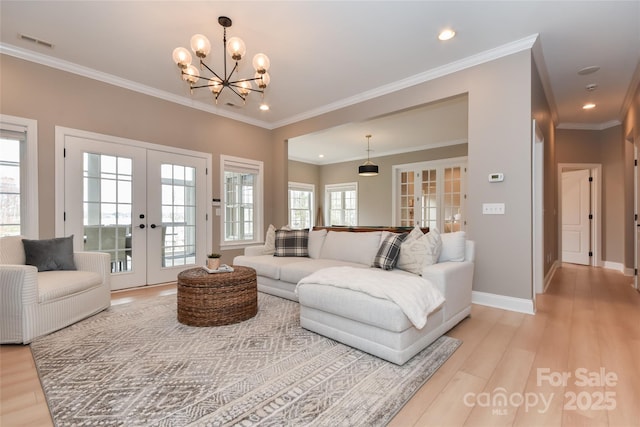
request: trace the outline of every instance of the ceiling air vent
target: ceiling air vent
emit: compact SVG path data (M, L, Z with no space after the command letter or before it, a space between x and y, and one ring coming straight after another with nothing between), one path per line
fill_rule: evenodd
M55 46L51 43L31 36L23 34L18 34L19 39L26 41L51 49Z

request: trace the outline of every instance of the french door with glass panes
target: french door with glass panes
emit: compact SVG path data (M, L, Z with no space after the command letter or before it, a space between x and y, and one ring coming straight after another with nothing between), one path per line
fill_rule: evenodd
M82 250L106 252L110 255L111 279L111 290L174 281L181 270L206 263L206 159L131 146L67 136L65 140L65 235L74 234L74 247Z
M401 226L415 226L436 228L442 233L454 232L464 230L465 221L464 216L465 205L466 169L466 162L447 160L449 161L434 161L395 167L395 187L396 191L395 212L396 223Z

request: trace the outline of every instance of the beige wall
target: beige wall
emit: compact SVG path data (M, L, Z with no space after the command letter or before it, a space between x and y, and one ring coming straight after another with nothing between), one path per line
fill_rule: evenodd
M625 115L622 132L625 142L623 147L624 159L624 185L625 189L624 198L624 215L625 219L624 226L624 250L625 254L624 258L626 268L631 269L635 266L635 245L636 237L635 222L631 219L635 213L639 213L634 205L634 166L633 168L634 151L633 144L636 144L640 149L640 84L635 88L629 108ZM640 64L636 70L636 78L640 73ZM635 79L636 83L640 79Z
M623 142L621 126L616 126L602 131L590 130L575 130L557 129L557 163L589 163L602 165L602 260L624 264L624 211L622 207L624 203L624 189Z
M110 85L8 56L1 56L0 88L0 113L38 120L39 198L40 238L54 237L54 203L56 196L54 186L54 160L55 126L62 126L158 144L183 148L213 154L213 169L210 173L213 186L213 197L220 197L219 163L221 154L252 158L264 162L265 180L265 200L272 200L275 190L272 184L276 171L286 169L286 160L272 156L270 131ZM220 217L213 216L213 249L219 251L220 231ZM265 219L267 224L272 220L273 210L271 204L266 203ZM230 263L235 252L223 252L223 261Z
M274 155L287 156L286 139L350 122L359 121L407 108L466 93L469 97L469 129L468 152L469 160L468 183L468 235L477 242L477 257L475 267L474 290L530 300L532 296L531 285L531 118L531 57L529 51L524 51L497 60L461 71L390 94L277 129L273 131ZM506 216L482 215L482 205L486 202L506 202ZM488 183L487 177L490 172L504 172L505 182L497 184ZM276 214L282 221L286 216L286 199ZM287 177L283 173L278 176L280 188L286 188Z
M288 160L288 181L315 185L317 191L320 185L320 173L322 166L292 160Z
M555 129L551 114L550 109L536 65L532 61L532 79L531 83L532 101L532 115L544 138L544 145L543 150L544 154L543 203L543 235L544 257L544 276L548 274L554 263L558 258L557 221L557 195L556 190L557 176L555 158L556 153L555 138Z
M600 131L584 130L556 129L556 158L558 163L601 163L601 148L602 144Z
M602 200L603 208L603 223L602 240L603 260L624 265L625 261L624 235L625 221L625 210L620 208L624 205L625 190L624 179L625 164L624 155L624 140L621 126L615 126L601 131L603 175L603 196ZM633 216L629 215L626 220Z

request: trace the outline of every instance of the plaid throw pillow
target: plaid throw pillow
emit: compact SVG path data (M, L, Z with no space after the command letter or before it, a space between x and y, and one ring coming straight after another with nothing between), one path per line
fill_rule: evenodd
M399 234L391 233L385 237L381 244L374 260L373 266L379 268L386 270L392 270L395 266L400 253L400 245L407 236L407 233Z
M275 247L275 251L274 256L283 257L309 257L308 248L308 243L309 229L303 230L276 230Z

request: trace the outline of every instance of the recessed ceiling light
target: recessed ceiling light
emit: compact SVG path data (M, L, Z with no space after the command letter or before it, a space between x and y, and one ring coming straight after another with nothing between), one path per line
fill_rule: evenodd
M263 103L262 103L259 108L262 111L268 111L270 108L267 104Z
M438 39L442 41L450 40L451 39L455 36L456 32L451 29L445 29L438 35Z
M592 109L596 107L596 104L594 103L585 103L582 108L586 110Z
M324 158L324 154L319 154L318 158L319 157L320 158Z
M579 75L586 75L591 74L596 72L601 68L598 66L590 66L580 69L578 72Z

